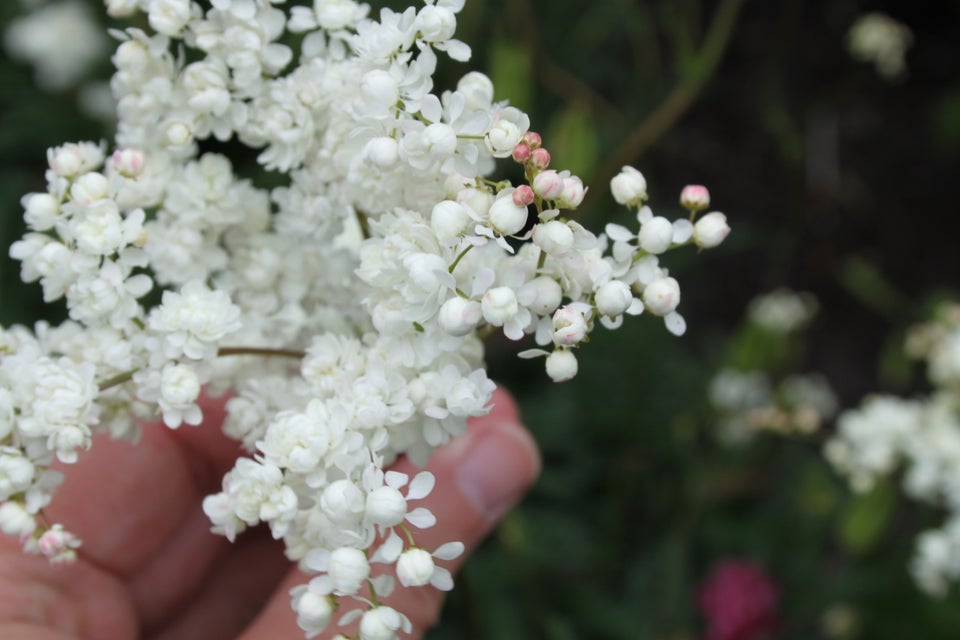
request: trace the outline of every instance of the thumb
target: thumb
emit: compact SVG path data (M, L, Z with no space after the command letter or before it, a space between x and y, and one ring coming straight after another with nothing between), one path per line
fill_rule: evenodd
M454 573L469 554L530 487L540 471L540 458L534 439L521 424L515 403L506 392L498 390L494 396L495 407L490 414L470 421L467 432L435 452L425 468L436 476L436 486L429 496L417 504L431 510L437 518L437 526L415 532L416 544L430 552L446 542L459 541L465 545L465 553L455 560L442 564ZM243 637L247 640L262 638L296 638L302 636L290 607L289 589L310 579L294 569ZM408 616L413 624L413 638L419 638L436 620L445 594L430 586L399 588L383 602ZM331 637L350 628L336 627L336 620L350 607L344 599L346 607L341 609L323 638ZM418 471L409 462L403 461L394 466L396 470L413 475Z

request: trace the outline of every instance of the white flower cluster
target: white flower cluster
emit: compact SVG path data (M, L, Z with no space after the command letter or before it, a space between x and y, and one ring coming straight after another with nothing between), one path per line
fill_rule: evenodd
M960 465L960 395L960 305L949 305L940 309L935 321L915 327L908 336L906 344L908 354L926 360L928 376L935 391L927 398L906 399L890 395L877 395L867 398L859 408L843 412L838 420L837 435L826 444L825 455L834 466L847 475L853 488L860 491L870 490L879 478L890 476L902 467L903 490L912 498L944 507L949 515L943 527L923 532L918 538L911 569L919 586L930 593L944 595L952 581L960 580L960 476L956 473Z
M345 0L281 9L282 0L213 0L208 8L190 0L106 0L113 18L143 13L152 32L131 28L119 33L111 88L118 105L117 150L108 157L102 144L76 143L49 150L48 191L23 197L28 233L10 248L25 281L40 281L46 301L65 298L71 320L59 327L13 328L0 335L0 529L23 537L26 548L56 558L70 556L78 541L58 525L41 526L36 519L57 483L50 461L72 462L96 432L135 440L138 418L160 417L169 428L202 423L202 390L233 390L223 431L248 449L203 506L216 531L232 539L248 527L265 523L312 580L291 593L298 622L309 638L327 627L342 597L361 601L360 639L392 639L411 625L402 613L374 604L393 584L370 564L393 565L401 585L452 588L450 573L436 564L463 552L456 541L430 551L415 546L410 529L433 526L434 516L415 503L430 494L434 477L425 471L411 478L385 469L401 454L422 466L435 448L465 431L467 418L486 414L494 387L484 368L481 335L497 329L512 341L532 336L553 380L569 380L577 371L575 352L597 322L612 328L644 310L664 318L671 333L683 334L679 284L659 262L661 254L678 246L716 247L730 231L723 213L697 214L709 206L709 194L697 186L680 200L691 215L671 223L646 207L646 180L629 166L610 185L618 202L638 209L639 229L608 225L613 246L564 214L581 204L587 190L578 177L549 168L550 154L522 111L494 101L491 80L477 72L466 73L453 91L433 92L437 52L467 60L470 48L453 37L463 0L426 0L424 6L368 17L368 6ZM281 185L266 189L238 176L229 158L209 150L210 144L234 139L259 151L258 162ZM511 158L523 167L525 182L519 185L488 180L498 158Z
M878 74L885 79L890 80L902 79L907 74L906 53L913 43L914 37L911 28L886 15L879 13L867 13L858 17L847 34L847 47L852 57L859 61L873 63Z

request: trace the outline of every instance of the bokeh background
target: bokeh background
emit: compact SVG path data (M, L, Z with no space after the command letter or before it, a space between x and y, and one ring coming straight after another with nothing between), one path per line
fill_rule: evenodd
M764 573L779 594L773 624L716 640L960 638L960 597L931 598L918 591L907 569L915 534L942 521L942 513L902 498L895 478L865 495L854 495L821 455L831 422L812 435L759 434L734 447L717 435L718 413L708 400L709 382L722 367L758 368L774 375L816 371L829 382L841 407L853 407L869 392L924 393L923 372L900 353L904 332L960 286L958 179L960 175L960 2L878 2L837 0L468 0L457 35L475 49L471 68L487 71L503 98L528 111L558 167L571 169L592 186L580 219L591 230L632 218L607 195L607 182L626 163L647 175L654 211L672 218L682 213L676 199L685 183L704 183L734 229L724 246L698 255L691 249L665 259L681 283L688 333L674 339L656 318L638 317L616 332L597 332L580 356L580 376L562 385L549 384L538 362L521 361L496 341L490 344L490 370L521 400L524 416L543 448L544 473L530 495L469 563L432 639L689 639L709 637L697 590L718 562L744 560ZM43 189L44 149L70 140L110 138L109 125L79 106L91 100L76 86L51 91L38 89L31 66L4 54L0 64L0 231L4 247L22 234L20 196ZM892 78L850 55L847 34L860 15L882 11L913 32L904 71ZM816 319L801 333L773 339L743 321L751 299L780 286L812 293L819 303ZM0 262L0 317L5 325L61 316L63 310L42 305L38 287L20 285L17 265L4 256ZM0 4L0 31L30 3L11 1ZM445 63L439 85L451 87L467 67ZM109 78L107 56L87 72L87 80Z

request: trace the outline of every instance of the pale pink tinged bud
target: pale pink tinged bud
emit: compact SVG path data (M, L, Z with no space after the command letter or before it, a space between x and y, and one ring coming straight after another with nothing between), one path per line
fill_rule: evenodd
M582 203L587 191L579 177L571 176L563 180L563 189L559 199L559 203L566 208L574 209Z
M533 203L535 199L535 195L533 189L527 185L521 185L514 190L512 197L514 204L520 207L526 207Z
M698 247L703 248L711 248L719 245L727 236L731 230L723 213L715 211L707 214L694 224L693 238Z
M75 175L83 165L84 157L82 150L78 146L68 144L53 150L48 156L49 164L51 168L57 175L65 177L71 177Z
M121 175L130 178L134 178L140 175L145 167L146 157L142 151L135 149L118 149L112 154L110 162L112 169Z
M542 137L538 133L531 131L527 131L524 135L522 139L531 149L536 149L542 147Z
M640 204L647 199L647 184L643 175L635 168L628 166L624 166L619 174L612 179L610 185L612 194L614 198L619 204L626 205L636 205Z
M680 197L680 204L686 209L691 212L697 212L702 211L708 208L710 204L710 195L708 190L705 186L699 185L687 185L682 191Z
M582 341L587 332L587 326L585 318L582 312L569 305L557 309L552 318L554 330L553 339L556 344L562 346L574 346Z
M679 304L680 300L680 289L679 284L673 277L664 277L656 280L647 285L643 292L643 301L647 310L653 314L659 316L664 316L675 310Z
M553 200L560 196L563 190L564 182L555 170L547 170L540 173L534 178L532 186L535 193L542 198L548 200Z
M551 159L550 153L544 148L540 147L532 150L530 159L530 163L537 169L544 169L550 165Z
M575 356L572 351L565 349L559 349L552 352L546 359L546 371L549 377L555 382L561 382L569 380L576 376L578 369L578 364Z
M530 147L524 143L520 143L515 146L512 151L512 158L518 163L522 164L526 162L530 159L532 151Z

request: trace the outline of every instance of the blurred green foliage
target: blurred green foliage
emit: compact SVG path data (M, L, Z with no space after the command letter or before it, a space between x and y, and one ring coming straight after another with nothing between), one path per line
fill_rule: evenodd
M675 340L655 318L636 318L614 333L602 332L581 351L579 378L562 385L547 384L539 362L520 361L496 344L489 345L492 374L520 397L525 418L542 445L545 471L532 492L468 564L433 640L693 639L704 628L696 609L696 584L717 560L732 557L753 559L763 565L783 590L781 638L944 639L960 637L960 597L932 600L917 591L906 571L914 533L937 522L938 513L899 501L895 486L883 485L865 496L852 496L822 459L817 440L762 437L739 449L718 444L705 391L711 375L723 365L823 371L848 407L879 385L906 394L917 388L916 375L895 353L904 327L921 317L928 299L957 289L960 261L955 241L955 183L960 150L960 9L956 4L788 0L778 3L695 0L468 0L458 36L474 47L473 67L488 71L496 83L498 95L528 111L559 169L570 168L591 186L582 221L593 230L610 221L630 221L606 193L606 180L626 162L647 174L655 210L674 217L680 187L689 182L709 185L715 206L726 211L735 230L723 248L698 256L692 251L667 260L683 287L688 336ZM66 141L108 136L103 126L81 114L74 90L50 95L35 89L28 67L4 58L0 60L0 237L5 247L22 232L20 195L43 188L44 148ZM886 10L915 30L907 80L890 84L846 54L843 36L857 15L866 10ZM802 343L784 343L739 323L750 298L781 283L816 293L823 312ZM7 324L63 314L43 311L38 288L19 284L16 265L6 258L0 267L0 319ZM823 620L839 611L853 622L829 635ZM451 87L465 67L444 62L441 85ZM0 28L9 24L19 5L0 5Z

